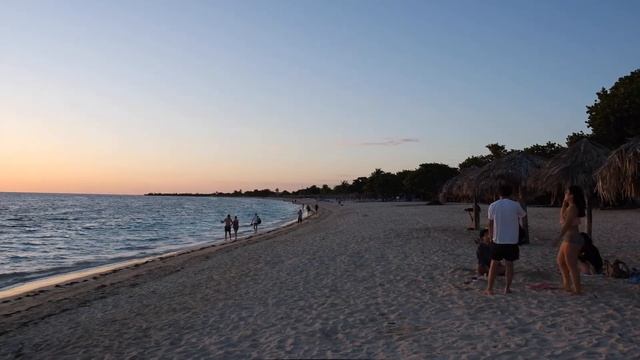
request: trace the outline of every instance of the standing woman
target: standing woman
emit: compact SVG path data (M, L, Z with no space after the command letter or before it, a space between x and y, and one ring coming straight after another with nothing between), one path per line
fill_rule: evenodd
M567 291L576 294L581 294L580 272L578 266L578 256L584 243L582 236L579 231L580 219L585 216L586 203L583 191L579 186L570 186L565 192L563 203L560 213L560 222L561 226L560 241L562 241L557 256L557 261L562 277L563 288Z

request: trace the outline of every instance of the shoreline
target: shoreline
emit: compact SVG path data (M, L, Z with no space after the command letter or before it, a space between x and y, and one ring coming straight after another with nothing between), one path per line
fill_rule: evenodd
M4 287L0 287L0 301L45 288L94 276L139 266L146 263L187 254L194 252L231 244L252 239L252 238L270 234L297 225L297 219L282 222L280 225L272 228L267 228L262 232L246 234L233 240L227 240L221 239L208 242L190 245L178 249L147 256L132 258L84 268L80 268L70 271L42 277L31 280L20 282ZM306 212L303 213L303 221L314 215Z
M516 263L511 295L483 296L487 280L475 276L477 233L466 230L470 218L463 211L466 205L422 206L416 203L347 203L344 207L328 204L321 205L319 214L296 226L218 247L204 249L50 287L0 302L0 357L50 358L105 357L115 358L150 357L207 358L458 358L472 355L479 358L529 358L533 352L542 358L629 358L640 352L638 321L640 317L640 288L623 280L597 276L583 277L584 296L571 296L556 288L560 280L555 259L557 251L551 244L558 232L557 209L529 208L532 243L521 247L521 257ZM640 209L622 212L594 211L594 242L605 259L620 259L635 267L640 255ZM496 279L496 290L504 286L504 278ZM496 336L486 336L488 328Z

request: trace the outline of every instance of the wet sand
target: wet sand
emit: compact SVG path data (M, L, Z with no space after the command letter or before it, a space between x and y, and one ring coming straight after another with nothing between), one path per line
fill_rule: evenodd
M572 296L558 290L533 290L528 286L542 283L557 284L559 279L555 263L555 248L549 245L558 232L558 208L529 208L532 244L521 248L521 260L517 262L512 295L482 296L486 281L474 278L476 233L465 230L470 218L462 210L469 205L426 206L416 203L346 203L343 207L322 203L320 214L290 228L243 241L163 258L49 287L0 301L0 357L55 358L124 358L128 357L229 358L382 358L423 358L427 357L510 358L631 358L640 355L640 286L600 276L583 277L585 295ZM594 240L605 259L618 258L640 268L640 210L594 211ZM504 284L501 277L497 282L497 291Z

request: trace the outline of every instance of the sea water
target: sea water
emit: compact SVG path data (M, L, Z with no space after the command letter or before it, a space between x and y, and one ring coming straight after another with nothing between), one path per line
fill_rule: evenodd
M256 212L261 218L260 232L282 226L296 219L299 206L288 201L249 198L197 197L172 197L100 195L41 194L22 193L0 193L0 288L40 278L135 258L165 253L194 245L224 242L224 226L221 222L227 214L238 217L240 224L239 237L252 233L251 219Z

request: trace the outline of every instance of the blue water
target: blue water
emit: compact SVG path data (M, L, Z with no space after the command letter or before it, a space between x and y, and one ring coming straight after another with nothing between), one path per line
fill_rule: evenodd
M246 198L182 197L165 197L10 193L0 193L0 288L43 277L139 257L164 253L198 244L222 242L224 238L224 225L220 222L228 214L237 215L240 221L239 236L253 232L250 222L254 213L258 213L262 221L259 232L278 227L296 219L298 206L286 201Z

